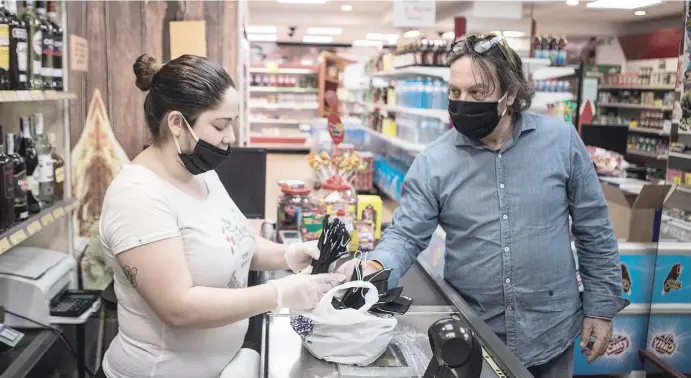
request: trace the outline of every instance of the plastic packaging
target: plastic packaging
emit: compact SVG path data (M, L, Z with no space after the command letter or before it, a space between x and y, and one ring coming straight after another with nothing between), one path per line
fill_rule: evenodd
M277 230L301 230L303 213L316 210L317 205L311 200L310 193L310 189L305 187L298 187L287 185L281 185L282 195L278 198L277 209Z

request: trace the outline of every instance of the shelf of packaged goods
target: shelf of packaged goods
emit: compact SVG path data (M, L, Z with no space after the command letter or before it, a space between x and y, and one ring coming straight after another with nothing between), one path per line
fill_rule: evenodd
M268 87L256 86L252 86L248 88L250 92L259 93L306 93L313 94L318 93L318 88L307 88L285 87Z
M250 103L249 106L250 109L256 109L279 110L285 110L289 109L296 110L314 110L318 109L318 104L314 103L281 103L277 104L273 103Z
M306 68L275 68L277 69L262 67L254 67L250 69L250 73L256 73L279 74L303 74L305 75L318 74L317 70Z
M435 118L439 119L444 122L449 122L449 114L447 109L433 109L413 108L405 107L394 105L389 105L372 103L360 102L356 102L360 105L364 106L370 111L375 109L379 109L385 112L402 113L420 116L425 117Z
M28 219L13 226L7 230L0 232L0 254L20 244L57 220L65 216L69 216L70 212L77 207L78 202L75 198L70 200L60 201L36 214L30 216Z
M653 85L600 85L597 89L604 90L639 90L662 91L674 91L675 87L672 85L655 86Z
M612 103L611 103L598 103L597 105L601 107L612 108L634 109L649 110L672 111L672 106L649 105L637 104Z
M438 67L416 66L408 67L374 73L372 76L387 79L416 76L425 76L438 77L446 81L449 80L450 71L448 67Z
M674 157L684 159L690 159L691 161L691 154L688 154L676 152L670 152L669 155L670 157Z
M523 65L526 65L537 68L540 67L547 67L551 65L551 60L549 59L537 58L521 58Z
M303 120L283 119L250 119L250 124L273 124L292 125L307 124L311 124L312 120Z
M656 135L664 136L668 136L669 132L662 129L649 128L641 127L630 127L628 132L633 132L640 133Z
M404 140L397 137L389 136L384 135L379 132L372 129L364 126L359 127L363 129L369 134L386 141L391 144L404 150L408 152L417 153L422 152L426 147L426 145L415 143L408 142Z
M644 157L652 159L661 160L666 160L666 156L664 155L660 155L652 153L640 151L633 150L631 149L627 149L627 154L632 155Z
M541 111L546 110L548 105L560 103L566 101L573 99L573 94L569 92L536 92L530 107L530 111Z
M576 71L576 67L572 66L545 66L547 67L538 68L533 71L532 76L532 80L546 80L559 78L574 75Z
M76 94L67 92L30 90L24 91L0 91L0 103L21 102L49 101L60 100L72 100L77 98Z

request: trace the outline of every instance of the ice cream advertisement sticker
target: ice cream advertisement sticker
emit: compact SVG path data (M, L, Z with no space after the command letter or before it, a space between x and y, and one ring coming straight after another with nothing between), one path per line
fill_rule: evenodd
M611 339L609 343L606 351L606 355L609 356L619 355L623 353L630 348L630 341L627 336L623 335L614 334Z
M676 345L674 335L670 333L655 335L651 342L651 348L659 354L668 356L673 355L676 349Z

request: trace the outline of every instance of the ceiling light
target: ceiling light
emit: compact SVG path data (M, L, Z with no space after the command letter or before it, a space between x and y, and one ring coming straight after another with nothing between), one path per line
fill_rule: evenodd
M403 35L404 38L416 38L420 36L421 35L420 31L416 30L412 30L405 32Z
M306 34L313 35L338 35L342 34L343 30L343 29L339 28L317 27L308 27L306 31Z
M247 37L249 41L258 42L273 42L277 41L277 35L273 34L248 34Z
M578 6L580 2L578 1L580 0L566 0L566 5L571 6Z
M448 39L451 40L455 39L455 33L454 31L451 31L443 33L441 37L444 39Z
M526 35L526 33L521 31L503 31L502 34L504 37L509 38L518 38L525 37Z
M307 35L309 36L304 36L302 39L303 42L308 43L330 43L334 40L332 36L321 36Z
M326 0L278 0L276 1L280 3L295 4L322 4L326 3Z
M628 10L651 6L661 4L663 0L597 0L588 3L585 5L589 8L610 9L624 9Z
M369 40L365 39L367 40L354 40L352 44L353 47L381 47L383 46L383 42L379 40Z
M277 27L275 26L248 26L246 27L246 31L247 33L256 34L276 34L277 32Z
M312 66L314 65L314 61L310 59L304 59L300 61L300 64L304 66Z
M341 10L344 11L352 11L353 8L352 5L346 4L342 5L341 6Z
M636 10L635 12L634 10L634 15L637 16L644 16L646 15L646 11L642 10Z

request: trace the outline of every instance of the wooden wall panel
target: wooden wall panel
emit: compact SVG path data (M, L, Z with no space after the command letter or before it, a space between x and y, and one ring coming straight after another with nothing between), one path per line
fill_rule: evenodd
M142 5L145 9L146 35L146 50L141 53L147 53L156 58L158 62L163 62L163 51L164 37L163 39L164 24L167 24L166 15L167 3L159 1L151 1L147 2L143 2Z
M226 2L223 2L221 25L221 61L223 66L231 76L236 83L240 79L239 68L237 64L237 50L240 46L237 46L237 2L233 1Z
M70 129L70 136L72 148L74 146L83 128L88 105L88 100L85 95L86 93L86 73L70 71L68 74L68 81L67 86L69 91L80 95L76 100L69 101ZM87 28L85 17L86 11L86 2L67 2L67 28L65 34L65 42L69 45L69 35L75 35L85 37Z
M96 89L100 90L102 98L108 109L108 115L112 110L110 107L110 94L108 90L108 68L107 60L108 50L106 12L106 2L97 1L95 2L84 2L86 5L86 28L87 32L85 36L88 41L89 51L88 64L89 70L87 74L87 83L85 103L89 103L93 94ZM118 25L111 22L110 25Z
M187 0L183 2L182 13L182 17L178 19L188 21L204 20L205 9L204 5L205 1L191 0Z
M221 62L220 58L221 56L221 44L222 38L220 21L223 4L218 1L208 1L204 3L204 19L206 23L206 28L207 58L216 62Z
M142 34L145 27L140 2L105 2L111 30L107 33L108 43L108 85L110 101L109 112L111 123L117 139L130 157L134 157L141 151L146 135L143 112L144 93L135 87L132 66L135 60L146 47L146 43L142 39ZM113 28L117 26L117 33Z

